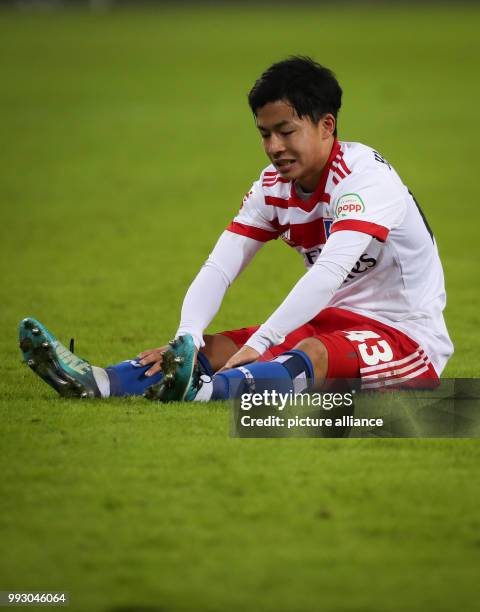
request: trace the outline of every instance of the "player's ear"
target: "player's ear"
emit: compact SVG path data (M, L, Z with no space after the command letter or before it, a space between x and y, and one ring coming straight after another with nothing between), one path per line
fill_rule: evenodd
M326 113L320 120L319 124L322 130L322 135L325 140L334 134L336 126L336 120L334 116L330 113Z

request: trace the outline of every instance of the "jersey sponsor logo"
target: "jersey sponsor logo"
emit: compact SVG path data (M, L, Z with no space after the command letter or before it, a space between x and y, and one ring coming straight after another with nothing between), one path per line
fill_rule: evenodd
M361 256L343 282L346 283L358 277L372 268L376 266L378 260L364 252ZM309 267L313 265L322 251L322 247L320 247L303 252L303 254L306 265Z
M354 193L348 193L341 196L338 200L335 210L335 218L343 218L353 213L358 214L365 212L365 206L361 198L358 194Z
M377 260L365 253L360 256L360 257L345 279L344 284L351 280L357 278L362 274L368 271L372 268L376 266Z
M303 253L304 258L306 266L309 267L313 265L320 254L322 249L320 248L315 248L317 249L310 250Z

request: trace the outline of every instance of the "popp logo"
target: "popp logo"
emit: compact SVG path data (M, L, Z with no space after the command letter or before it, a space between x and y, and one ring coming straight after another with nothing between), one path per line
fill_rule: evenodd
M339 198L335 210L335 217L339 218L346 217L351 214L357 214L365 212L365 206L361 198L358 194L354 193L348 193L350 194L345 194Z

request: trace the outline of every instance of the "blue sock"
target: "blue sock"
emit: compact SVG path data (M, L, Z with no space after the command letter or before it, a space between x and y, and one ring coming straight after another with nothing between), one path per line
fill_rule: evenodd
M266 362L257 362L229 370L215 375L213 379L213 387L212 400L221 400L238 398L244 393L262 393L266 390L270 391L274 390L283 394L291 392L300 393L312 385L314 377L313 366L307 354L299 350L291 350L270 361Z
M152 367L152 364L145 366L140 365L138 358L131 360L127 360L115 365L107 367L106 370L110 383L110 396L121 396L143 395L146 389L152 385L160 382L163 376L161 371L150 377L145 376L146 371ZM212 377L213 371L208 359L203 353L199 352L197 359L202 372Z
M152 364L145 366L140 365L138 358L124 361L118 364L107 367L106 371L110 381L110 396L123 396L142 395L148 387L161 381L163 375L161 371L150 377L145 376L146 371L152 367Z
M202 373L207 375L211 377L215 374L212 367L207 357L203 352L199 351L197 355L197 363L199 366Z

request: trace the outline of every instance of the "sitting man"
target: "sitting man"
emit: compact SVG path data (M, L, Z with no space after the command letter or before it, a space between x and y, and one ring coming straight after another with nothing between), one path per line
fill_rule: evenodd
M222 235L187 292L183 303L180 325L171 346L144 351L136 358L104 369L92 366L69 351L40 323L28 317L20 325L20 347L29 366L63 396L102 397L146 394L149 399L165 401L225 399L234 396L239 380L250 381L260 393L264 385L285 391L300 392L314 385L319 388L325 379L361 379L362 387L371 389L402 386L418 379L437 380L453 351L444 320L445 293L443 273L434 236L415 198L386 159L368 145L337 140L337 119L343 92L331 71L308 58L293 57L268 67L249 93L249 101L269 162L243 200L242 208ZM272 315L262 325L203 337L203 333L216 314L230 285L267 241L280 238L301 254L308 269Z

